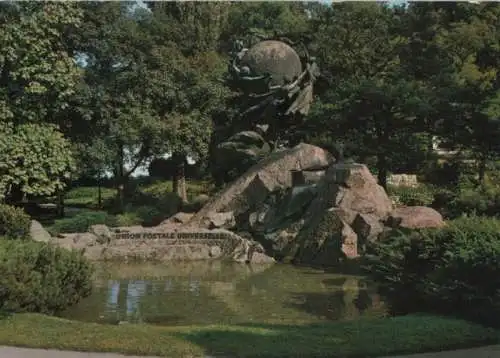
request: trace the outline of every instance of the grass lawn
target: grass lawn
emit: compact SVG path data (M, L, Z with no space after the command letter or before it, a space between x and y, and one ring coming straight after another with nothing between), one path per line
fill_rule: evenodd
M17 314L0 319L0 345L85 351L119 352L124 354L151 355L171 357L201 357L205 354L236 357L376 357L393 354L402 354L463 348L498 343L500 336L498 331L459 320L420 315L392 318L374 319L346 322L331 322L319 324L293 325L252 324L227 326L222 325L178 327L166 327L130 324L118 325L105 325L78 322L36 314Z
M105 187L101 188L103 208L98 209L98 187L75 187L67 192L65 198L65 218L57 218L53 215L48 217L41 215L34 217L44 225L53 236L63 233L82 232L86 231L90 225L99 224L105 224L109 226L131 226L135 225L154 226L178 211L178 202L172 191L172 181L157 180L139 181L130 184L135 188L134 195L127 198L122 214L117 214L113 203L116 196L116 190ZM195 200L202 195L210 195L214 189L213 185L206 181L188 181L187 186L188 199L192 203L182 207L185 211L190 209L188 205L195 209L199 203ZM51 203L56 199L51 198Z
M97 208L98 200L98 187L75 187L68 191L65 196L65 204L69 206L73 206L93 209ZM164 196L168 193L172 192L172 182L168 180L159 180L143 183L138 179L136 183L132 182L132 185L138 186L138 190L144 194L157 198ZM188 199L191 200L202 194L210 194L213 190L213 185L207 181L193 181L186 181ZM104 204L116 196L116 190L108 187L102 187L101 190L102 199Z

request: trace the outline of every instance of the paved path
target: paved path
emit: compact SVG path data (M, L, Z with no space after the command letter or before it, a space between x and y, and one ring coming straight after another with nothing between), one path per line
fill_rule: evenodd
M145 358L147 357L127 356L111 353L94 353L74 352L53 350L33 349L6 347L0 347L0 357L3 358ZM485 347L452 351L433 353L416 354L412 355L401 356L381 357L384 358L500 358L500 345L494 345ZM215 358L206 356L205 358Z
M390 358L500 358L500 345L493 345L484 347L451 351L417 354L401 356L391 356ZM390 357L382 357L384 358L388 358Z
M0 357L3 358L143 358L145 357L131 356L126 356L118 354L110 353L94 353L78 352L62 351L54 350L36 349L32 349L9 347L0 347Z

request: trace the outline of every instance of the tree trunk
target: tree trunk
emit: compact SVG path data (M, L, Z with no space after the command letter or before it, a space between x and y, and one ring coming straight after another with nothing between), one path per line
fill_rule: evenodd
M184 155L180 154L174 154L172 158L175 166L173 178L173 192L177 194L182 200L182 202L187 202L186 180L185 179L185 162L186 160Z
M59 190L57 193L58 202L57 205L57 213L59 218L63 218L65 215L65 207L64 200L65 194L64 190Z
M390 136L390 131L391 125L389 122L390 115L391 114L387 113L387 117L374 118L376 123L379 123L376 130L378 139L377 163L377 167L378 175L377 173L378 184L382 186L386 191L387 189L388 163L387 159L388 147Z
M387 161L384 153L381 153L377 155L377 168L378 172L377 176L378 180L378 184L382 186L385 189L387 189L387 173L388 175Z
M478 178L479 184L482 188L484 185L485 175L486 169L486 165L487 159L486 161L486 156L481 156L478 162Z
M118 154L118 160L115 177L115 184L117 192L117 208L120 213L123 210L124 206L125 187L124 168L124 158L123 147L120 147Z
M102 186L101 175L99 172L97 180L98 188L98 208L101 209L102 207Z

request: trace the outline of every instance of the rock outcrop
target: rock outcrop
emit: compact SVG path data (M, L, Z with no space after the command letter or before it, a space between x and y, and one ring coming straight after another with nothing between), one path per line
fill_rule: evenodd
M188 226L207 228L211 226L209 216L214 213L232 212L235 218L258 209L274 191L292 187L291 170L304 170L327 167L333 161L333 157L326 151L318 147L307 144L300 144L292 148L273 153L252 167L238 179L208 202L189 222Z
M400 207L395 209L390 215L386 223L390 227L395 228L402 227L400 228L417 229L435 227L443 227L445 223L441 214L432 208L420 206L416 206L412 207Z
M368 243L377 240L394 228L441 227L444 223L441 216L433 209L422 207L410 207L394 209L390 198L364 164L332 163L325 172L317 165L303 166L309 169L302 172L290 164L290 157L295 157L288 152L281 157L253 167L244 176L230 186L192 218L188 225L200 223L205 227L215 227L215 222L221 227L246 233L261 243L269 255L284 261L327 266L335 265L341 261L362 255ZM318 160L309 158L309 164L322 163L331 159L330 157L306 145L302 145L302 154L294 154L300 158L305 152L317 153Z
M378 234L382 231L383 223L392 210L392 203L388 196L364 164L333 164L327 171L323 179L318 185L318 194L305 213L304 223L299 232L295 241L288 249L287 256L289 260L306 263L313 263L323 265L333 265L345 258L356 258L360 253L360 249L367 240L375 240Z

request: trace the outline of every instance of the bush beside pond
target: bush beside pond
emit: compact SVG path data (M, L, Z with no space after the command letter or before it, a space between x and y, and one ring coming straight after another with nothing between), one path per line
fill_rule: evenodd
M48 244L29 241L9 240L0 240L0 311L55 313L76 303L82 298L88 296L91 292L93 267L83 256L81 252L72 251L52 246Z
M31 220L29 216L25 213L23 209L3 204L0 204L0 237L3 237L7 239L28 239L30 235L30 226Z
M373 245L367 258L366 272L379 284L380 293L386 300L395 314L424 311L449 315L455 315L489 324L496 324L500 316L500 240L500 221L492 218L470 217L451 221L448 226L442 229L410 231L397 231L386 239Z
M109 226L116 226L117 221L115 216L103 211L82 211L73 216L55 220L54 224L49 227L48 229L52 236L56 236L63 233L67 233L86 232L91 225L103 224Z

